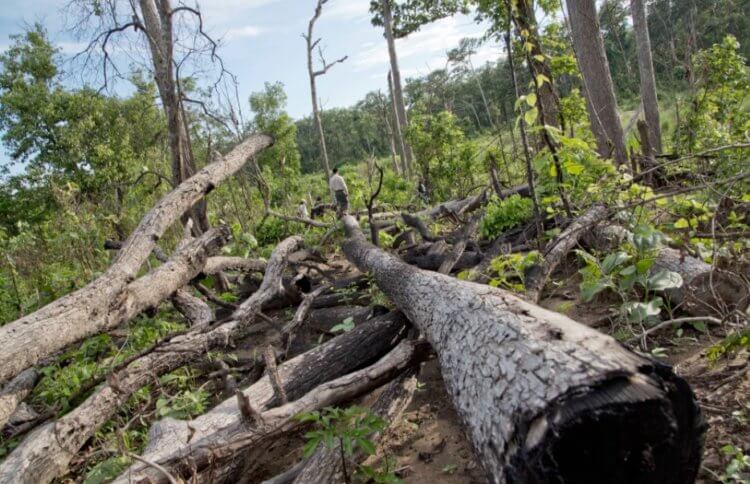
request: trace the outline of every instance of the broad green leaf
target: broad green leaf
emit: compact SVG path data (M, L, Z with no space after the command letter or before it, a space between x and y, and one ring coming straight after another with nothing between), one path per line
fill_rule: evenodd
M649 277L648 284L649 288L656 291L662 291L681 287L683 283L683 279L678 273L666 270L661 270Z
M690 226L688 220L684 218L681 218L674 222L674 227L679 229L682 228L689 228Z
M532 107L532 108L536 106L537 99L537 95L534 93L529 93L525 98L525 102L526 102L528 106Z
M538 109L535 107L524 113L524 121L529 125L533 125L535 122L538 116Z
M622 252L613 253L606 256L602 262L602 272L605 274L610 274L614 269L630 259L630 256L626 252Z

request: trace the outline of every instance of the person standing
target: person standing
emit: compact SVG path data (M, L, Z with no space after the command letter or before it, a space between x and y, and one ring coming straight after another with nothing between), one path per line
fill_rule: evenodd
M329 181L329 186L334 195L337 206L337 216L339 217L348 211L349 206L348 195L349 195L347 186L345 181L338 171L338 168L333 168L333 174Z
M305 220L309 218L308 214L308 210L306 204L306 202L303 198L297 208L297 216L302 219L306 219Z

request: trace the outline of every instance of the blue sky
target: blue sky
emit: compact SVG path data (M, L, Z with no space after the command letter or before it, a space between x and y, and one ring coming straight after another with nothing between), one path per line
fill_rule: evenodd
M305 56L305 46L301 34L306 28L316 0L203 0L198 2L204 16L207 30L212 36L222 39L221 54L229 70L236 74L239 82L239 94L245 111L249 94L262 88L265 81L280 81L284 83L288 97L288 111L295 119L307 115L311 108ZM388 67L387 51L381 28L372 27L368 11L369 0L329 0L316 26L316 34L323 38L322 44L328 60L349 55L347 62L336 66L325 76L318 78L318 90L324 108L347 106L354 103L370 90L387 89L385 80ZM445 51L456 46L460 38L481 35L484 27L476 24L471 16L456 16L435 23L397 43L403 77L420 75L445 65ZM75 20L63 9L68 0L3 0L0 15L0 49L4 50L10 43L8 36L23 30L24 26L38 21L44 24L55 42L61 47L64 54L70 56L83 50L87 43L85 38L75 38L68 28ZM489 45L482 48L473 59L475 66L496 59L502 54L498 46ZM119 59L126 64L143 54L140 50ZM120 82L115 89L124 92L125 88ZM188 0L188 4L193 5L195 0Z

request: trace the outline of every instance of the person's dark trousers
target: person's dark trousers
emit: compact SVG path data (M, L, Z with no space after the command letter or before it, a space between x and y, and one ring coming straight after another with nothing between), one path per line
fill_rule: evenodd
M342 190L335 191L335 196L338 208L338 215L340 215L347 212L349 207L348 198L347 194Z

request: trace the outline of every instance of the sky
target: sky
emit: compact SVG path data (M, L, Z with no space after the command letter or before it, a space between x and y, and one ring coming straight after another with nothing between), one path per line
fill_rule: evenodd
M288 97L287 111L296 119L308 115L311 107L306 61L305 42L301 35L305 31L317 0L198 0L207 32L222 42L219 51L228 70L235 74L239 83L239 96L246 111L249 94L263 89L264 82L283 82ZM328 0L316 25L315 35L320 37L326 58L330 61L346 55L348 59L342 64L336 65L324 76L317 78L318 90L323 109L350 106L372 90L387 90L386 76L389 68L387 48L381 29L370 24L369 0ZM403 78L422 75L444 66L446 51L456 46L462 37L479 37L486 27L476 24L472 16L456 16L435 22L407 38L396 41ZM86 38L76 38L68 29L75 19L64 8L69 0L3 0L0 12L0 51L10 46L9 35L20 32L35 21L44 24L53 40L61 49L64 56L70 57L86 48ZM502 52L497 45L484 45L472 60L475 66L497 59ZM130 58L142 57L144 52L129 52ZM128 88L120 83L114 89L123 92ZM194 5L195 0L187 0L187 4Z

